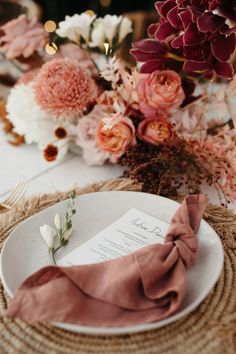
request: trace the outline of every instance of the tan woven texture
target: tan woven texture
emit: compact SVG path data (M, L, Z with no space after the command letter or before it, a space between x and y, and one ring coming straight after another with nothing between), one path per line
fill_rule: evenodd
M123 354L127 353L138 354L179 354L193 354L197 353L210 354L236 354L236 215L222 207L216 207L209 205L205 213L204 218L216 231L221 238L225 252L225 260L224 269L218 282L213 290L206 299L194 312L180 320L160 329L137 334L116 336L94 336L77 334L53 327L47 324L32 325L20 320L13 321L4 316L4 312L7 306L8 299L0 283L0 353L42 354L73 354ZM11 213L0 218L0 238L1 246L12 230L24 219L66 198L69 193L58 193L47 195L43 195L26 200L14 208ZM83 188L77 188L77 194L108 190L139 190L140 188L128 180L118 179L99 183Z

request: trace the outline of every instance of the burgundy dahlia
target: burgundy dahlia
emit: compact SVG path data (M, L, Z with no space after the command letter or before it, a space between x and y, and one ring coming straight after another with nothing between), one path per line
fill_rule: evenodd
M164 1L157 1L155 5L160 18L159 22L150 26L148 32L150 39L139 42L134 44L132 52L137 60L144 63L142 69L143 72L150 72L159 68L166 68L176 69L173 66L173 60L178 61L177 70L183 69L186 74L196 75L202 77L210 78L215 74L226 79L231 79L233 75L233 69L229 61L235 49L236 43L235 37L236 27L231 23L236 9L236 0L232 2L221 0L166 0ZM231 16L227 13L231 10Z
M167 67L177 71L182 67L182 64L178 62L174 59L180 52L181 55L181 52L170 47L167 43L153 40L154 39L146 39L133 43L133 47L131 52L137 61L146 63L142 65L141 72L144 73L148 73L152 72L156 70L163 70Z
M221 15L230 20L234 22L236 22L236 1L234 0L210 0L209 3L209 10L213 10L217 9Z

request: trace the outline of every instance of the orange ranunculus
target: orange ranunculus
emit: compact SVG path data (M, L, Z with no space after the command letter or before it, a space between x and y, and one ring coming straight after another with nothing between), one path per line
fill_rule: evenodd
M96 135L96 140L97 144L100 149L108 152L118 158L124 153L128 145L135 142L135 129L132 120L118 113L110 117L102 119L98 124Z
M168 140L172 137L173 133L171 127L171 125L168 120L163 117L162 117L158 119L156 118L147 118L142 121L141 122L138 127L138 135L140 139L148 143L151 143L156 145L161 144Z

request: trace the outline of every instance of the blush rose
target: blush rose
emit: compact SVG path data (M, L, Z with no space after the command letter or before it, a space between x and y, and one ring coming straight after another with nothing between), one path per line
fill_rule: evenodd
M88 165L104 165L105 161L109 159L109 153L98 148L96 141L96 133L97 125L100 120L104 115L104 113L97 104L89 114L79 119L77 127L77 135L76 144L83 149L83 157Z
M158 71L148 74L142 79L140 81L137 88L140 101L140 108L144 115L148 117L155 115L157 111L170 111L180 106L183 101L185 96L181 83L181 77L175 72L170 70Z

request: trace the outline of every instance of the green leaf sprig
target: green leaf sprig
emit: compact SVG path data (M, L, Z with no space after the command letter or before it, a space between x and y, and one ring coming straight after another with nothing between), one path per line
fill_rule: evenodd
M70 198L65 211L63 221L65 222L62 222L61 218L57 213L55 216L54 222L56 229L55 228L57 239L59 243L56 247L54 243L51 248L50 246L49 248L49 253L51 257L54 264L56 265L56 261L55 256L56 254L59 250L67 245L72 234L72 219L75 214L76 214L75 203L76 194L74 190L69 195Z

